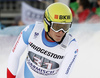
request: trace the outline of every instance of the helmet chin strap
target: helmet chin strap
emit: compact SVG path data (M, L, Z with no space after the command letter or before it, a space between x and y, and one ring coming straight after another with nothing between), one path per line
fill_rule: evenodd
M61 40L62 41L56 42L48 33L47 31L46 33L47 35L50 39L59 44L61 43L66 35L66 32L65 34Z

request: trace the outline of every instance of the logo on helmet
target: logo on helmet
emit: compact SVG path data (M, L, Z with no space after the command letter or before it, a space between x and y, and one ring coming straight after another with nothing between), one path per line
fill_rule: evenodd
M54 15L55 20L56 19L61 19L59 20L66 19L70 19L70 15Z
M57 19L58 19L58 15L55 15L54 18Z

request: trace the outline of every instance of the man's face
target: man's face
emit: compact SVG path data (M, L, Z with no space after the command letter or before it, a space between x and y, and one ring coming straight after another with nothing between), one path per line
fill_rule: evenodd
M50 31L48 32L49 36L53 38L56 42L60 42L65 34L62 30L58 32L53 31L50 27Z
M81 4L77 10L77 13L80 13L84 11L84 10L82 5Z
M97 0L97 3L100 7L100 0Z

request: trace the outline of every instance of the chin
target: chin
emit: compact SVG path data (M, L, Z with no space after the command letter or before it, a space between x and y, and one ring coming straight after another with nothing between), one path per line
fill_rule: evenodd
M61 40L56 40L56 42L60 42L62 40L60 39Z

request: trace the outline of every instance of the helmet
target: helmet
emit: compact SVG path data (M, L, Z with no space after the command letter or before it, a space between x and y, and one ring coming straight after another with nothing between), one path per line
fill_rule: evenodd
M72 14L70 9L66 4L58 2L57 2L55 3L54 3L48 6L45 11L44 14L43 23L44 21L44 27L46 32L49 32L49 30L51 26L52 22L61 23L72 23ZM71 26L71 25L70 24L70 26Z

